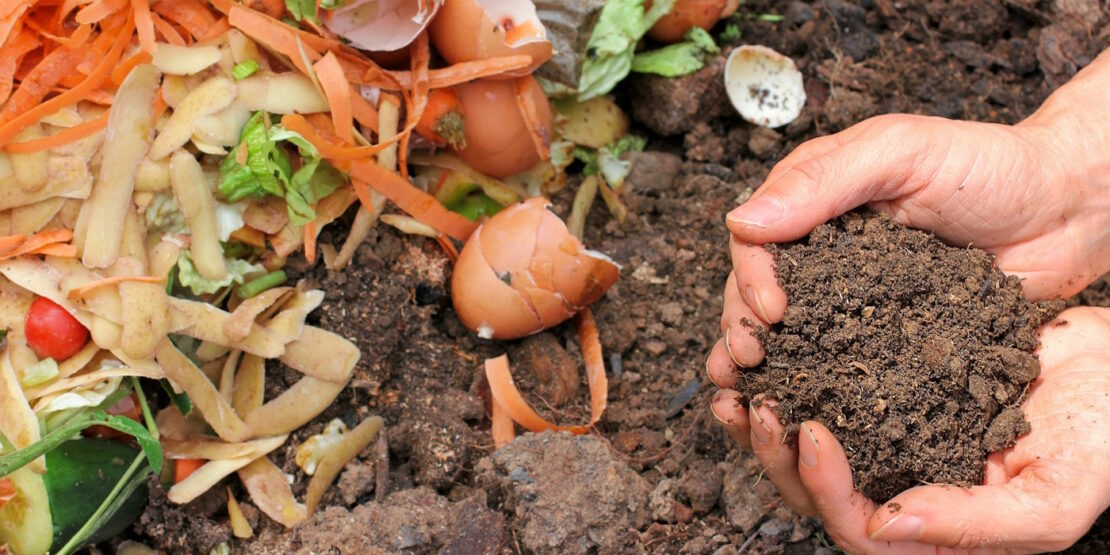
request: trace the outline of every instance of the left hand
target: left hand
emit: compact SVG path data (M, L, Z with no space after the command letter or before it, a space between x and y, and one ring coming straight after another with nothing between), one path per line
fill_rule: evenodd
M1033 430L1017 440L1015 446L987 457L984 485L965 488L947 485L918 486L902 493L880 506L854 490L852 475L844 450L828 429L815 421L802 424L796 448L782 442L784 429L766 405L760 408L740 406L736 391L720 390L711 409L732 437L755 452L785 501L798 512L819 515L829 535L846 551L859 554L980 552L1027 553L1062 550L1075 543L1110 504L1110 371L1110 309L1073 308L1042 328L1039 355L1041 374L1032 384L1022 409Z

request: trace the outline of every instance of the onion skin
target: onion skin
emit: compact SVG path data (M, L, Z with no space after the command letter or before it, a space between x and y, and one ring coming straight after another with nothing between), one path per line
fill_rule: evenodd
M462 108L466 148L454 149L455 153L474 169L495 177L504 177L525 171L540 161L540 156L532 139L526 122L518 106L511 81L482 79L456 86L455 90ZM541 124L549 133L552 128L552 112L547 99L537 82L532 78L529 89L537 108L537 114Z
M550 204L543 198L536 197L506 208L477 229L466 243L455 266L452 278L452 299L457 314L464 325L484 338L503 340L520 338L537 333L561 323L600 298L619 277L619 266L600 255L590 253L567 229L565 223L549 209Z
M684 36L692 27L697 26L707 31L711 29L720 19L729 15L737 9L739 3L735 0L678 0L670 13L659 19L647 34L651 39L668 44L680 42Z
M495 22L475 0L446 0L428 29L429 36L437 52L448 62L452 64L503 56L525 54L532 57L532 64L527 67L505 73L495 78L512 78L531 74L535 69L551 58L553 51L551 42L542 37L537 40L519 41L513 47L507 43L505 30L499 22Z

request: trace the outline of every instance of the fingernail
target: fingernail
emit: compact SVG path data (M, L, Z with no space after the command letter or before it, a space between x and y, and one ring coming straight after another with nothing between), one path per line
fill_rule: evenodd
M727 327L725 333L726 349L733 363L737 366L741 366L738 360L731 350L730 335L731 327Z
M760 297L752 286L748 285L745 288L745 292L744 296L753 310L763 323L769 323L770 319L763 305Z
M734 423L729 419L722 418L717 411L717 405L723 400L726 395L726 391L722 390L716 393L711 401L710 410L715 419L722 424L731 425Z
M799 459L804 466L811 468L817 466L818 450L818 444L812 432L806 423L802 423L800 427L804 439L799 446Z
M750 409L751 415L758 425L752 427L752 432L755 439L759 444L766 444L770 442L772 433L765 421L759 414L755 406L751 404Z
M901 541L914 541L920 538L924 523L921 518L913 515L904 514L902 515L897 515L869 536L872 540L892 542Z
M777 222L783 217L784 207L778 199L770 195L763 195L748 201L730 212L727 216L727 220L738 224L760 227L767 227Z

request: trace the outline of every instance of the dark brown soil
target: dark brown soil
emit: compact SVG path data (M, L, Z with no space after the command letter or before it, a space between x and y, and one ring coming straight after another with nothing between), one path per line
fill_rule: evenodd
M1019 280L994 269L990 256L981 250L949 247L927 233L902 227L885 216L853 212L816 229L806 240L771 248L780 282L790 299L782 324L771 331L759 330L768 355L761 369L743 374L738 389L749 397L764 394L778 401L776 411L795 439L799 423L813 419L825 424L844 445L860 491L881 502L920 483L980 484L986 456L1007 446L1030 429L1019 408L1029 382L1040 373L1035 355L1037 329L1064 308L1061 300L1032 305L1022 298Z
M559 326L531 344L481 342L463 329L450 309L447 286L450 269L434 242L400 236L385 226L374 232L345 273L331 274L320 268L290 272L310 278L328 293L312 322L354 339L364 352L354 380L331 409L296 434L272 459L295 479L294 492L303 497L306 481L292 460L297 445L337 416L353 424L370 412L383 415L388 425L386 457L377 445L365 451L326 496L315 519L290 532L260 516L253 541L231 540L232 551L266 553L317 552L494 553L568 552L625 542L620 552L705 554L768 553L832 553L819 525L786 509L752 456L735 449L705 411L714 388L704 379L703 360L720 333L721 294L729 268L724 214L757 187L775 162L805 140L841 129L878 113L901 111L1005 123L1017 123L1107 43L1107 16L1071 13L1097 2L1042 0L866 0L862 2L746 0L736 21L744 43L768 45L794 58L803 73L809 100L800 120L776 131L754 128L736 117L725 104L701 101L723 98L717 60L699 74L675 80L636 78L615 93L619 104L634 117L634 130L650 137L648 152L638 155L623 195L633 213L618 225L598 202L587 221L586 244L613 256L624 268L620 282L595 306L609 373L610 407L595 433L576 447L523 454L542 440L523 438L514 453L495 456L478 378L482 359L509 351L516 381L540 414L566 422L588 420L585 387L570 388L565 378L568 362L582 364L572 325ZM209 513L156 503L131 537L170 552L209 553L200 541L181 543L191 535L185 514L210 527L227 526L226 510ZM526 530L548 514L527 508L574 507L575 518L549 521L558 546L546 545ZM636 501L610 519L622 527L597 530L590 515L619 499ZM298 376L271 366L273 396ZM569 212L574 185L554 198L561 215ZM548 483L531 485L505 461L519 461L531 479ZM554 365L533 371L524 359L542 360L547 352ZM345 233L327 228L321 242L340 243ZM648 490L647 521L639 501L642 481ZM573 486L583 475L594 480L591 491ZM228 481L241 504L248 500L233 479ZM784 15L782 22L759 19L758 14Z

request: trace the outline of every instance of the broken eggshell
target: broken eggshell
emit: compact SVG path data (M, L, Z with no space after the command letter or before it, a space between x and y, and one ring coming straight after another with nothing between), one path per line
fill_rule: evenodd
M506 78L527 75L552 57L552 44L546 37L546 31L531 0L447 0L429 28L429 36L438 53L451 64L512 55L529 55L533 59L530 66L492 78Z
M648 32L648 36L655 40L666 44L670 44L682 41L684 36L692 27L696 26L708 31L720 20L730 16L738 9L739 0L677 0L671 12L659 19ZM645 4L645 10L650 6L649 2Z
M325 23L328 29L349 41L355 47L364 50L378 52L391 52L399 50L410 44L431 22L443 4L443 0L357 0L331 12Z
M793 60L767 47L759 45L744 45L733 50L727 59L724 74L725 88L731 102L737 111L746 121L763 127L776 128L790 123L799 116L805 104L806 96L801 72L797 69Z
M483 338L500 340L520 338L537 333L561 323L600 298L619 277L619 266L603 254L588 250L568 231L564 222L552 212L546 199L535 197L506 208L475 230L461 252L453 272L451 288L454 307L463 324Z

